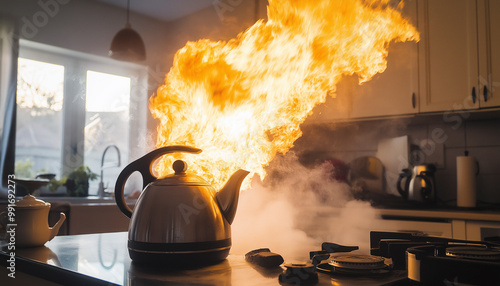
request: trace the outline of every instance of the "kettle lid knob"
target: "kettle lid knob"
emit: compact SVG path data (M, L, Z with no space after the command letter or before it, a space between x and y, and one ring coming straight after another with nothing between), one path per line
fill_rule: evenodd
M187 163L181 160L177 160L172 164L172 168L174 169L176 175L185 174L185 172L187 169Z

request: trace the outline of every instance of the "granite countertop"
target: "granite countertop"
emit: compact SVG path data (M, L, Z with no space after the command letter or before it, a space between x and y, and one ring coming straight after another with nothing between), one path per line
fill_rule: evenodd
M27 273L34 276L65 285L213 285L280 285L278 279L279 274L283 272L283 268L265 269L246 262L243 254L231 253L226 260L218 264L197 269L187 270L176 270L165 268L154 269L132 263L128 255L127 246L127 232L118 232L116 233L58 236L41 247L21 249L16 250L16 271ZM358 277L336 277L323 273L318 273L319 281L316 285L385 285L394 281L406 281L406 271L394 271L388 275L376 278ZM5 262L9 254L5 248L0 253L0 265L6 268ZM0 281L12 278L0 277ZM288 258L284 257L286 264Z

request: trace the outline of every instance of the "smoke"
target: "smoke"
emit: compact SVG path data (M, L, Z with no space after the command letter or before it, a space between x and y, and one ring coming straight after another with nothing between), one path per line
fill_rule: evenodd
M349 185L332 179L333 166L327 163L308 168L299 163L297 156L294 152L289 152L285 155L274 159L268 169L268 176L264 182L254 179L250 189L241 193L237 213L232 230L233 244L232 253L240 255L257 248L268 248L273 252L281 254L287 262L297 260L303 261L309 259L309 252L315 250L321 250L321 243L326 241L349 245L358 245L367 252L369 241L369 232L371 223L376 217L376 213L369 203L358 201L353 199Z

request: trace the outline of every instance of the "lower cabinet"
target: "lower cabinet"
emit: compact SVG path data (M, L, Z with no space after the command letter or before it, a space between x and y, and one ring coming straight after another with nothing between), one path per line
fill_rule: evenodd
M465 224L466 228L465 229L466 239L469 240L480 241L490 238L496 238L496 239L500 238L500 222L473 221L466 221Z
M450 219L449 221L435 222L412 220L397 220L385 219L376 223L373 230L386 231L401 231L420 232L430 236L434 236L457 239L476 241L482 241L489 238L500 239L500 222L488 221L478 221L470 220Z
M376 222L373 226L373 230L380 231L419 232L425 234L429 236L435 236L449 238L453 238L453 230L451 222L435 222L412 220L399 220L383 219Z
M108 204L97 204L93 205L72 205L71 207L69 221L69 234L73 235L76 234L104 233L109 232L118 232L127 231L128 229L130 219L121 212L116 205Z

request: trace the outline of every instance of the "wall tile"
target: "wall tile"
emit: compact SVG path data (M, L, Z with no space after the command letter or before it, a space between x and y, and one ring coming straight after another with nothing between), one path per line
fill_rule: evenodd
M498 183L500 184L500 146L492 146L488 147L479 147L469 148L469 155L475 157L479 164L480 171L480 175L486 174L490 175L495 174L499 175L499 179Z
M446 147L462 147L464 144L464 124L451 124L444 121L437 122L429 124L429 137L435 141L441 141L444 139L443 145L444 143Z
M447 173L443 173L438 170L435 174L436 189L436 193L439 200L439 202L443 202L447 205L456 205L456 192L457 188L456 179L456 175Z
M481 175L477 183L477 197L478 203L487 204L497 204L497 207L500 206L500 184L499 180L498 175Z
M467 128L467 144L470 146L489 146L493 145L500 146L500 120L478 120L474 121L468 121L466 126Z
M469 120L465 125L462 117L453 119L436 116L416 122L407 120L367 121L353 122L323 129L304 131L304 136L312 136L314 143L296 145L298 151L306 145L311 150L318 148L322 153L317 153L320 157L326 155L341 159L347 163L360 156L373 156L376 152L378 142L383 139L405 135L409 136L410 143L419 144L421 140L428 139L433 140L432 132L442 132L437 135L446 137L444 143L444 165L435 172L438 198L452 205L456 204L456 191L457 187L456 168L456 157L464 155L464 136L467 135L468 148L470 155L476 157L480 165L480 173L478 177L478 200L496 202L500 202L500 120ZM467 128L467 132L463 131Z

